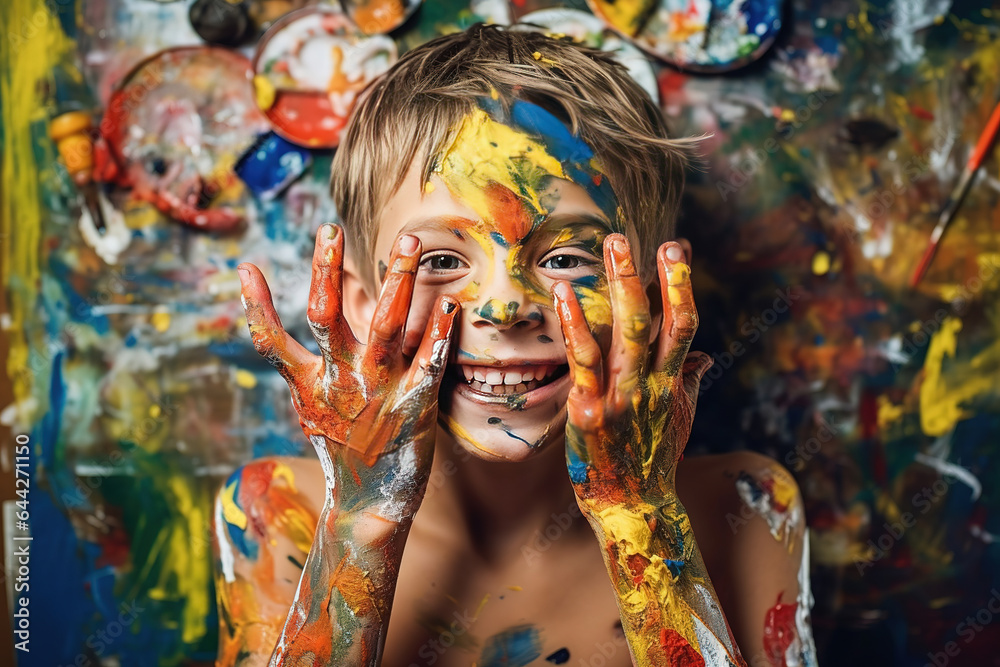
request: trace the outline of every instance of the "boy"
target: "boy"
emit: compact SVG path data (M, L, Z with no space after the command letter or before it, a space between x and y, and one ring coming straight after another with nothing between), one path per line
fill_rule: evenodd
M221 638L219 665L284 665L597 665L799 665L816 663L808 624L809 592L801 501L787 471L750 452L678 462L690 430L700 379L711 363L705 354L687 352L697 322L684 246L672 238L687 143L669 139L656 105L605 54L535 33L478 26L412 50L360 100L334 161L332 189L345 227L323 226L317 236L308 318L322 355L316 358L282 330L261 273L252 264L239 267L253 344L279 369L319 460L265 459L236 470L221 492L215 510Z

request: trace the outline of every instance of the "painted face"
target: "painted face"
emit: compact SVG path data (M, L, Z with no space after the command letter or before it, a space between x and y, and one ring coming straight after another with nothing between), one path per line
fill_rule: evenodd
M552 306L551 287L558 279L571 282L597 340L606 341L611 329L610 305L602 255L603 239L612 232L624 232L617 201L590 148L552 115L535 105L518 100L507 114L490 100L464 118L450 146L437 157L435 171L424 183L417 163L382 213L376 247L376 276L382 276L394 239L403 233L419 237L423 251L403 347L411 355L422 337L434 300L444 293L456 297L464 308L457 328L447 380L442 385L439 417L440 425L466 449L486 459L521 460L564 434L566 401L570 387L564 339Z

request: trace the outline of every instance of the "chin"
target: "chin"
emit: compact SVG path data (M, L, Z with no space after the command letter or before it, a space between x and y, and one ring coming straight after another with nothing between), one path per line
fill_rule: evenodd
M567 367L563 365L545 369L539 380L519 381L516 377L507 385L485 383L467 367L458 366L441 385L439 425L461 448L480 459L501 462L518 462L530 459L556 442L563 443L565 439L566 415L566 402L571 385ZM487 376L487 380L497 380L497 376Z

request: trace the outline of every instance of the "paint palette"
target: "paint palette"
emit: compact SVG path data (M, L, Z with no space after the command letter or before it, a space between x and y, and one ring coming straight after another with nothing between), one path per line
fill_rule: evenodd
M370 35L390 32L400 26L420 7L422 0L341 0L341 5L357 26L365 33Z
M199 229L222 232L234 229L243 221L247 193L231 169L236 157L254 142L258 134L268 130L267 122L256 106L248 83L253 74L248 59L228 49L213 47L186 47L164 50L138 64L114 90L101 125L102 134L119 169L122 184L130 186L135 197L148 202L173 219Z
M781 27L782 0L586 0L594 13L646 52L683 69L708 72L732 70L759 58L772 44Z
M340 10L324 6L293 12L274 24L259 43L253 63L255 75L253 80L258 105L279 135L292 142L309 148L332 148L336 146L358 95L371 81L386 71L398 59L395 43L384 35L367 36Z
M632 77L650 96L654 101L658 101L658 88L655 74L648 60L640 50L608 29L600 19L584 11L569 9L553 8L532 12L521 17L516 27L520 29L529 29L533 26L538 26L548 34L565 35L585 45L607 51L626 68Z

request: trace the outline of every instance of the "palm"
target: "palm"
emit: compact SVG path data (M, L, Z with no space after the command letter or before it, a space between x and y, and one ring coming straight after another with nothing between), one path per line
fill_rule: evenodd
M592 503L629 504L641 501L652 502L674 495L674 472L690 433L701 377L711 364L711 359L702 353L687 353L698 323L687 266L667 259L662 248L658 262L663 293L663 315L657 352L649 359L650 311L643 286L633 267L626 239L614 235L605 241L605 260L609 272L614 325L612 349L604 355L588 329L581 309L568 286L555 288L558 310L567 342L573 385L567 403L567 456L571 479L579 497Z
M341 306L343 237L335 227L323 226L317 236L308 311L309 324L320 349L320 356L310 353L284 330L273 308L270 292L259 270L252 265L241 265L244 276L243 298L254 347L273 364L288 383L301 426L317 448L327 448L327 454L346 455L345 448L370 467L385 454L403 445L414 445L427 454L433 441L438 389L446 358L456 307L453 301L441 300L413 361L403 359L401 344L419 256L419 244L404 253L397 243L383 287L367 344L359 343L343 316ZM419 458L429 466L429 456Z

